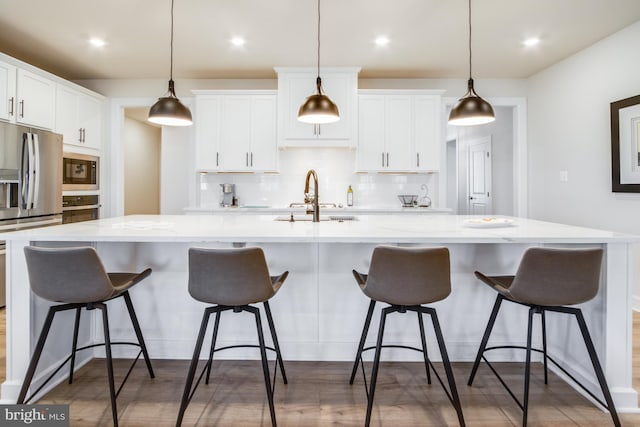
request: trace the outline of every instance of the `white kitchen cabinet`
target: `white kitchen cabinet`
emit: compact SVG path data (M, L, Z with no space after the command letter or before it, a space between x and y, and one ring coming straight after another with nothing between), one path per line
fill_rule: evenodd
M16 67L10 64L4 62L0 62L0 120L15 122L17 102L16 97Z
M441 149L440 130L442 125L441 122L441 102L440 95L418 95L414 97L414 124L415 146L416 155L415 162L416 170L424 172L436 171L440 171Z
M440 91L426 91L362 90L359 96L359 103L357 170L364 172L430 172L439 170L440 156Z
M322 68L321 73L323 93L327 95L338 107L340 115L340 120L333 123L318 125L299 122L297 117L299 108L309 96L316 93L317 68L276 68L278 75L278 146L283 147L355 147L357 132L357 76L360 68L351 67L349 68Z
M102 140L102 114L103 100L80 92L70 87L61 84L57 84L56 91L56 110L55 131L63 135L63 140L66 150L73 150L73 146L83 147L97 150L101 150Z
M217 171L219 167L219 155L220 125L221 123L220 116L222 96L210 95L197 95L195 102L195 121L194 119L196 137L195 146L195 164L196 170L200 172Z
M363 95L359 96L358 151L358 171L409 172L412 168L413 133L412 120L412 96L399 94L397 95Z
M277 97L275 91L215 91L219 95L211 95L212 91L196 91L196 107L198 120L196 122L196 170L201 171L238 172L268 172L277 170Z
M17 89L16 122L22 124L48 129L54 129L55 107L55 99L56 85L53 81L32 72L18 68L17 73Z

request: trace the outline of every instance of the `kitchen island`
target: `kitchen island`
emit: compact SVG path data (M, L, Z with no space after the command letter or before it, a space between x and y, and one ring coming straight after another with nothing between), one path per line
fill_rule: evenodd
M474 278L474 269L490 274L513 274L525 249L534 246L571 247L602 247L605 251L601 288L597 297L582 306L616 405L621 412L638 410L637 394L631 385L631 330L632 248L638 238L617 233L518 218L505 218L508 226L496 228L471 228L467 221L473 217L450 215L402 215L364 215L353 220L313 222L305 221L275 221L275 215L128 216L50 227L7 234L7 378L2 387L2 403L15 401L48 304L30 292L23 252L24 245L53 246L92 245L97 249L108 271L139 271L150 266L154 273L130 292L152 358L190 359L204 305L191 299L187 291L188 247L230 247L257 246L263 247L272 275L288 270L289 277L271 304L284 359L352 361L369 302L355 283L350 270L367 271L372 250L379 243L406 246L447 246L451 254L452 293L448 298L432 305L437 308L451 360L473 361L496 294ZM549 353L594 390L598 389L576 325L566 318L549 313L547 319ZM525 343L527 310L508 303L499 316L491 343L519 345ZM221 323L218 339L223 346L256 340L251 317L243 313ZM419 346L418 326L414 316L392 316L387 320L386 343ZM124 307L115 301L109 306L112 340L134 339ZM48 345L44 366L54 366L70 347L70 329L54 325L59 338ZM81 344L101 341L101 324L94 319L81 332ZM385 360L419 360L420 354L391 348L382 353ZM255 349L235 349L218 355L227 358L259 358ZM493 360L522 361L525 354L507 350L493 353ZM113 354L125 357L135 356L133 351L117 347ZM431 328L427 327L427 344L432 348L437 348ZM77 365L101 354L99 349ZM374 343L375 326L367 341ZM72 325L72 315L62 321ZM380 306L372 321L377 324ZM429 354L437 361L436 350Z

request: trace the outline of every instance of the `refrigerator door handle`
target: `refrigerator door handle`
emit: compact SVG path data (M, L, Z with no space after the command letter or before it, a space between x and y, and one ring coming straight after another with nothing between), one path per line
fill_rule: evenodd
M35 163L35 159L33 139L33 134L29 133L28 136L28 176L27 203L26 209L33 209L34 185Z
M29 145L30 133L23 133L22 138L21 157L19 175L19 185L20 201L19 205L20 209L27 209L27 199L29 183Z
M33 184L29 187L34 191L32 191L31 208L36 209L38 202L39 198L40 176L40 160L39 139L38 134L32 134L33 142L32 140L33 154L33 167L32 169L33 173L32 177L34 179L30 182Z

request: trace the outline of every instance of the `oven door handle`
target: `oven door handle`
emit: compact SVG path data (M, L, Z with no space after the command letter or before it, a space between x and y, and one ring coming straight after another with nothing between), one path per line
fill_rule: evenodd
M91 205L71 206L67 206L62 208L63 212L66 211L82 210L91 209L97 209L101 207L100 203L95 205Z

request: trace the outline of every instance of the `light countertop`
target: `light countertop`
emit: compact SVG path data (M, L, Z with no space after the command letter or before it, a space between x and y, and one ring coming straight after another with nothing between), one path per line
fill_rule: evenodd
M217 206L191 207L185 208L184 212L190 214L198 214L202 213L209 214L217 214L221 213L226 214L236 213L243 214L287 214L291 212L295 214L301 214L305 212L305 208L297 207L293 208L286 206L242 205L238 207L221 207ZM333 208L323 207L320 208L321 213L334 214L391 214L400 213L417 214L440 213L450 213L451 209L447 208L405 207L400 206L388 207L360 206L346 207Z
M511 226L496 228L470 228L465 221L481 217L440 214L426 215L403 215L358 215L356 221L323 221L319 223L308 221L275 221L276 215L139 215L109 218L86 222L67 224L3 234L5 240L148 242L252 242L385 243L537 243L596 243L633 242L640 241L640 236L512 217L498 217L512 222Z

